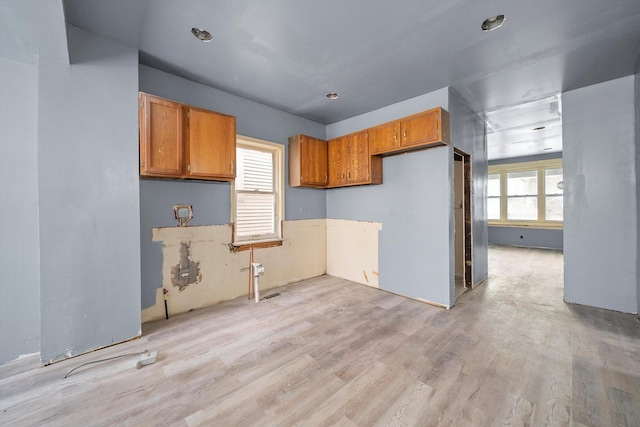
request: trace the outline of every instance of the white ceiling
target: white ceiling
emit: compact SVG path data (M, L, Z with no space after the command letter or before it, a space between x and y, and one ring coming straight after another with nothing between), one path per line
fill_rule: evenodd
M487 114L490 136L490 158L529 154L547 148L560 149L559 109L553 110L551 102L559 106L558 93L632 74L640 49L640 0L204 0L64 0L66 18L69 23L140 49L141 63L322 123L332 123L451 85L481 115ZM498 30L483 32L479 29L484 18L505 13L507 22ZM189 32L193 26L209 30L215 38L209 43L201 43ZM332 102L324 96L330 92L340 92L340 98ZM546 123L547 129L533 133L535 123Z

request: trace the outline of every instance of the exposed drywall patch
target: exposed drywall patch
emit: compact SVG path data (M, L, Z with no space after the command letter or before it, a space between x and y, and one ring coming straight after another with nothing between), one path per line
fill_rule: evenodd
M142 322L164 318L164 300L163 289L174 289L172 269L179 265L185 252L182 248L185 242L190 242L188 259L199 262L198 282L197 286L190 286L186 292L169 292L167 298L169 316L247 295L247 282L251 272L246 268L249 264L249 251L237 252L230 252L228 246L231 241L232 229L230 225L153 228L152 240L162 242L163 248L163 287L156 290L156 301L154 305L142 311ZM262 263L265 268L265 274L260 277L260 287L262 292L282 285L326 274L326 219L313 220L285 221L283 246L254 249L254 261Z
M382 223L374 222L328 219L327 224L327 273L331 275L366 285L378 288L378 234L382 227Z
M171 268L171 281L174 287L178 287L179 291L181 292L187 288L190 284L198 284L202 279L202 275L200 272L200 261L192 259L190 255L191 249L191 242L181 242L179 252L180 259L178 263Z

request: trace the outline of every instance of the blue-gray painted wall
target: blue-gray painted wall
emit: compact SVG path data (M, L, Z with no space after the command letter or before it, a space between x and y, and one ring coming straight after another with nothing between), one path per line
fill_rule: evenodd
M449 90L449 109L451 121L451 141L453 146L471 156L471 211L472 243L472 284L477 284L485 279L488 275L488 235L486 203L488 166L487 165L487 151L486 128L485 124L466 104L460 95L454 89ZM455 293L455 287L450 288ZM456 298L454 293L452 299Z
M23 354L40 352L40 278L38 214L37 105L38 79L37 65L26 64L0 58L0 157L0 346L0 363L14 359Z
M563 95L564 236L564 297L566 301L631 313L637 311L637 231L635 119L634 106L634 75L568 92Z
M68 37L72 66L40 56L38 77L38 165L40 254L41 361L48 362L78 354L135 337L140 334L140 269L137 94L138 90L138 52L76 28L69 26Z
M172 207L176 204L192 204L195 216L189 225L211 225L231 223L230 192L230 183L195 181L178 181L143 179L140 183L140 229L142 278L142 292L141 305L143 309L156 304L156 290L162 286L162 244L151 241L152 227L176 226ZM139 83L141 91L236 117L237 134L283 144L287 147L288 137L300 133L325 139L325 125L302 118L145 66L140 66ZM285 220L326 218L326 203L325 190L292 188L285 185ZM288 176L288 152L286 148L285 153L285 181Z
M543 248L561 250L563 249L563 229L549 229L529 227L490 226L488 233L489 243L522 247ZM537 155L503 159L498 159L489 161L489 166L495 165L520 163L555 159L562 158L562 152L556 152Z
M415 298L421 298L447 306L452 306L450 284L453 280L450 258L453 243L451 238L452 204L452 188L453 160L452 147L446 146L422 151L388 157L383 160L383 185L351 187L327 190L327 217L333 219L372 221L383 223L379 235L379 288ZM448 88L440 90L369 113L327 126L327 139L359 130L438 106L448 109Z
M493 244L505 245L523 247L563 250L563 229L550 229L526 227L489 226L489 242Z
M636 64L636 73L634 77L634 95L635 117L635 133L636 163L636 206L637 212L640 212L640 56ZM636 286L637 308L638 317L640 320L640 231L637 235L636 251L637 255L637 264L638 271L636 275ZM640 229L640 215L637 216L637 225L639 231Z

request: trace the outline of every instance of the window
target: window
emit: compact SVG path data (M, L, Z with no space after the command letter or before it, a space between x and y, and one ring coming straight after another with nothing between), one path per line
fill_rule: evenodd
M488 219L491 220L500 220L500 206L501 184L501 174L490 174L488 177L488 199L487 203Z
M494 165L489 167L487 199L487 214L490 225L502 225L548 227L561 227L563 218L563 200L562 183L563 177L561 159L512 164Z
M538 220L538 215L537 178L538 170L530 170L532 171L509 172L506 174L507 184L507 219L512 220Z
M284 196L283 177L284 145L276 144L243 137L238 137L236 149L236 160L237 166L236 179L232 186L232 217L235 225L234 230L234 244L239 245L281 240L281 221L283 217Z

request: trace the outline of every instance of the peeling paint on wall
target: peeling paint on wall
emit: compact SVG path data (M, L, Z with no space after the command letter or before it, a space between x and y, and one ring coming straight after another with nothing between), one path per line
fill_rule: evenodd
M328 219L327 224L327 273L331 275L366 285L378 288L378 235L382 227L382 223L374 222Z
M163 289L170 289L175 286L172 279L175 275L172 270L179 265L185 252L182 248L184 243L188 242L189 250L188 259L198 262L197 286L189 286L185 292L170 292L167 301L169 316L247 295L247 283L250 272L246 268L249 264L249 251L231 252L228 247L232 236L232 226L226 225L154 228L152 239L157 242L162 242L163 248L162 286L156 290L156 300L153 306L143 309L141 314L142 322L165 318ZM284 221L284 237L283 246L254 249L254 259L265 266L265 274L259 278L261 291L325 274L327 269L326 248L326 219L310 220Z

